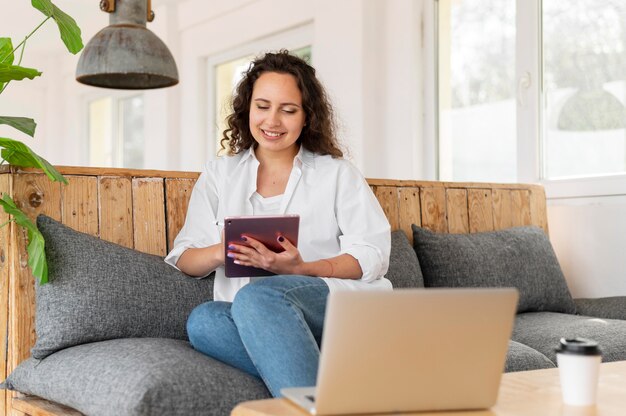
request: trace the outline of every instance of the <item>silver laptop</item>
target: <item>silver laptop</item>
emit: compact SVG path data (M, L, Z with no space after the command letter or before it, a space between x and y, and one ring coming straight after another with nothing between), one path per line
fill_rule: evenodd
M496 401L515 315L518 296L516 289L403 289L386 292L374 291L341 291L331 293L328 300L316 387L288 388L280 390L284 396L314 415L479 409L490 408Z

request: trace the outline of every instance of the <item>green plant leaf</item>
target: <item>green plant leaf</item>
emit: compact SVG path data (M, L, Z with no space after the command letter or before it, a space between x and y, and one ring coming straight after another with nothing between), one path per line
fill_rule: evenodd
M0 154L4 160L13 165L23 167L33 167L42 169L51 181L58 181L68 185L67 179L61 174L46 160L38 155L22 142L7 138L0 137L0 147L2 147Z
M38 280L39 284L43 284L48 283L48 269L45 254L45 240L33 222L18 208L13 200L8 194L4 194L0 200L0 204L6 213L12 216L14 221L20 226L27 230L28 244L27 248L28 258L28 264L34 277Z
M54 19L60 31L61 38L69 52L76 54L83 48L83 44L81 36L81 31L74 19L65 13L49 0L32 0L31 3L33 7L41 11L45 15Z
M21 80L25 78L33 79L36 77L41 75L42 73L36 69L23 67L0 63L0 83L15 80Z
M36 123L33 119L29 118L20 117L0 116L0 124L5 124L10 126L32 137L34 137L36 127Z
M8 65L12 65L14 61L13 46L10 38L6 38L2 37L0 40L0 63L4 63ZM4 82L0 82L0 92L3 91Z
M4 63L10 65L12 65L14 61L13 46L10 38L0 37L0 63Z

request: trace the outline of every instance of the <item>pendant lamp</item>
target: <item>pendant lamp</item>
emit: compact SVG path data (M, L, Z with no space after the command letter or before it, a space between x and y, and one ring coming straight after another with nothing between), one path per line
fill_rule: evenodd
M101 0L100 5L101 10L110 13L109 25L96 34L88 43L81 54L76 71L77 82L93 86L117 89L152 89L172 86L178 84L178 72L173 56L165 44L152 32L146 28L146 22L154 19L150 0Z

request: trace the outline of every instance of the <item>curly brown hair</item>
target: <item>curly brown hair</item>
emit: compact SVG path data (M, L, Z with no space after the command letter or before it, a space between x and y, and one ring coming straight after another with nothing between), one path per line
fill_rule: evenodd
M286 49L273 53L267 53L253 61L236 88L232 101L232 112L226 119L228 127L223 133L223 137L220 142L222 150L227 150L228 154L233 155L257 145L249 129L249 114L254 84L261 75L266 72L275 72L294 76L302 96L302 103L306 119L306 123L297 141L301 145L310 151L322 155L330 155L335 158L343 157L343 153L340 149L336 137L336 129L333 110L325 90L315 75L315 69L302 59L290 54Z

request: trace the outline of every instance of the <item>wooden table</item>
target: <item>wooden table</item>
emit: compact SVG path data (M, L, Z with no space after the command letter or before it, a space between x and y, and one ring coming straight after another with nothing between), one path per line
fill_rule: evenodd
M478 411L413 413L402 415L431 416L521 416L621 416L626 415L626 361L601 364L597 406L581 407L566 406L562 404L558 369L537 370L503 374L498 400L495 406L488 410ZM308 414L285 399L269 399L246 402L239 405L232 411L231 416L302 416Z

